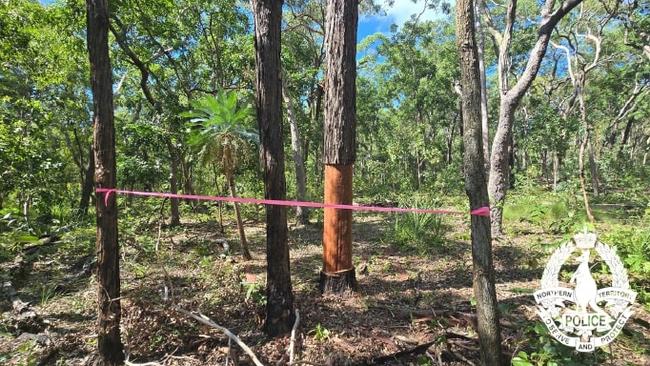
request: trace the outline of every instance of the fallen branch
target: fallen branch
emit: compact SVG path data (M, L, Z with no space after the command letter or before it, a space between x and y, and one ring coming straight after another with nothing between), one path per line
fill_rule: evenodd
M299 310L295 308L295 321L291 331L291 336L289 348L289 362L290 364L294 364L295 349L296 338L296 334L300 319Z
M200 313L197 315L191 312L185 310L176 306L172 306L175 310L181 313L193 318L203 324L217 329L222 332L240 346L250 357L253 362L256 366L264 366L250 348L238 337L228 329L215 323L209 318L203 314Z

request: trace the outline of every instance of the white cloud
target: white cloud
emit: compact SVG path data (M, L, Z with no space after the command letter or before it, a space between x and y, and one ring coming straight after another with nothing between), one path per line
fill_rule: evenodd
M447 16L441 11L441 4L438 4L435 9L425 8L425 0L394 0L394 4L390 6L387 4L384 5L385 15L375 15L362 17L361 21L369 21L373 20L378 21L388 21L399 26L403 25L406 21L410 20L412 16L422 13L419 19L422 21L441 19ZM455 0L447 0L446 2L453 4Z

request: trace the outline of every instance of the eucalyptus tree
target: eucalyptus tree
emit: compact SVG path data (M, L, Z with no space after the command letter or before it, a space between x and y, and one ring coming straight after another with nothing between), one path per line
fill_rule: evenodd
M189 138L190 145L198 148L198 154L204 165L212 164L219 167L226 179L232 198L237 196L235 180L235 174L243 159L250 154L250 145L256 145L260 142L258 134L248 126L252 118L252 108L248 105L240 103L236 91L220 92L215 96L206 96L192 101L190 111L180 114L184 117L189 118L187 125L192 134ZM235 201L234 205L238 230L243 256L246 260L252 259L247 243L244 227L238 203Z
M241 47L251 44L246 36L248 24L244 10L235 0L225 0L214 2L199 0L190 0L180 3L162 0L145 3L129 0L119 0L111 13L111 28L120 49L121 70L134 70L138 78L127 78L127 82L135 81L148 105L151 117L164 125L167 131L166 142L170 172L169 186L172 192L182 189L187 193L193 193L192 177L193 173L192 161L186 148L182 143L184 139L181 121L176 118L188 105L197 93L216 93L222 89L246 88L251 86L252 60ZM172 223L179 223L178 199L171 199Z
M109 55L108 35L109 29L108 0L87 0L87 35L90 66L90 75L93 98L94 124L95 185L99 188L116 188L115 139L112 80L112 70ZM105 192L106 199L96 199L97 233L96 237L98 297L97 342L99 354L97 365L122 365L124 358L123 347L120 337L120 324L121 316L119 256L116 195Z
M482 145L483 139L481 113L482 93L479 57L475 32L474 7L472 0L457 0L456 7L457 44L459 49L461 95L464 127L463 132L465 187L471 210L487 206L489 202L487 191L483 158L484 151ZM488 217L471 215L471 229L473 272L473 288L476 299L477 319L477 329L479 337L481 359L483 365L498 366L504 364L501 348L501 341L492 256L490 221Z
M484 4L485 25L495 45L495 51L498 55L497 69L499 97L499 111L498 123L492 144L490 172L489 177L489 190L491 202L492 235L502 235L502 218L503 208L510 181L510 152L515 112L523 97L534 81L539 70L554 29L558 22L574 8L580 4L583 0L565 0L558 4L553 0L546 0L542 6L539 16L534 15L538 24L534 38L534 44L530 50L519 50L522 52L529 53L522 71L512 84L509 79L512 72L517 70L512 69L514 57L511 55L512 41L517 20L518 0L508 0L506 4L494 3L490 5ZM495 8L502 8L505 4L505 11L498 23L494 18ZM530 19L521 19L521 25L531 24ZM503 24L503 29L499 31L498 24Z
M281 63L280 55L281 49L281 35L282 1L270 0L252 0L252 7L255 26L254 28L256 77L256 104L257 120L260 136L260 151L261 161L264 172L265 199L283 200L286 198L286 187L284 165L284 151L282 131L282 98ZM286 207L275 205L266 205L266 244L267 266L266 301L266 315L264 330L270 337L289 332L294 321L293 306L293 296L291 280Z
M329 204L351 204L353 197L352 181L353 177L353 167L356 156L356 41L358 17L358 1L329 0L327 4L325 34L326 56L324 123L324 146L323 154L325 167L324 180L324 203ZM355 271L352 261L352 210L325 208L323 228L323 268L321 272L320 287L322 292L340 293L355 289L356 285Z
M358 103L360 110L365 112L367 102L380 103L380 107L374 107L363 115L364 124L359 125L358 139L359 153L365 156L372 150L371 154L391 162L397 168L389 172L379 172L394 175L392 181L406 189L424 189L436 183L438 173L452 166L454 142L459 126L458 96L451 91L458 76L457 51L453 40L454 29L449 21L425 22L410 21L391 35L377 34L366 38L360 46L363 54L360 60L360 77L365 86L357 89L363 96ZM367 174L367 167L373 163L362 158L358 164L362 174Z

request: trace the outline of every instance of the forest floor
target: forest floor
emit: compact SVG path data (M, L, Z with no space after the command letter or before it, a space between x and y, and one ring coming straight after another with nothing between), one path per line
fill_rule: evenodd
M321 261L321 224L290 227L291 265L295 304L300 313L297 342L298 360L316 365L371 364L458 365L479 364L478 342L475 327L469 230L463 218L444 218L445 241L423 252L397 246L386 240L385 232L392 222L390 216L371 216L355 214L354 235L354 256L359 286L358 293L342 298L320 296L317 288ZM264 223L259 221L246 221L246 230L254 260L241 260L234 222L226 221L226 235L220 234L218 222L187 215L181 227L159 229L155 222L149 223L147 231L131 235L126 225L122 237L122 335L129 361L135 363L154 362L167 365L227 364L228 340L220 331L202 325L171 307L204 314L241 337L266 365L286 364L290 337L269 340L260 332L264 311L265 256ZM3 297L0 308L3 313L3 326L0 330L0 364L30 365L41 364L89 364L96 345L94 326L96 284L90 273L93 255L93 228L89 226L39 249L21 264L20 276L13 279L17 297L30 304L35 314L31 326L19 335L11 321L12 304ZM566 237L550 234L523 221L509 223L509 239L494 242L497 291L502 319L503 350L510 357L525 349L541 348L557 359L563 353L546 337L536 314L532 292L537 289L549 252L546 244L556 243ZM595 354L574 354L581 364L650 365L650 314L645 306L634 305L635 313L618 339L603 351ZM249 358L232 347L240 364L250 364ZM1 272L6 278L8 266L5 262ZM224 251L224 237L231 248Z

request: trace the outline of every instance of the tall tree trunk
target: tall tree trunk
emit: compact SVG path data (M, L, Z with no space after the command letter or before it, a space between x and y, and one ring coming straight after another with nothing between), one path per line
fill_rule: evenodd
M464 133L463 137L464 147L465 186L471 209L475 209L489 205L485 175L484 154L482 143L483 139L481 117L480 72L478 62L478 54L474 32L474 12L473 0L457 0L456 11L457 42L460 53L460 63ZM505 364L501 352L501 341L492 256L490 221L489 217L471 215L472 258L473 262L473 289L477 304L477 322L481 357L483 365L498 366Z
M358 15L358 1L340 0L327 0L325 41L327 56L324 117L324 147L323 151L325 167L324 190L324 200L326 204L351 204L353 196L352 184L353 166L356 156L356 46ZM331 293L343 293L356 288L355 271L352 262L352 211L326 208L324 214L323 245L324 249L320 285L321 291Z
M168 152L170 157L170 175L169 179L170 183L170 190L172 194L178 194L178 165L179 161L178 150L173 144L171 140L168 140L167 143ZM170 225L175 226L180 225L179 200L178 198L170 198L171 214L171 218Z
M282 95L280 56L281 42L281 21L283 0L252 0L252 5L255 27L256 71L256 94L257 120L260 134L262 163L264 170L265 198L282 200L286 198L286 184L285 180L281 101ZM266 316L264 328L267 335L274 336L289 332L294 319L293 308L293 298L290 270L286 207L266 205L266 253L267 257Z
M112 71L109 57L108 40L108 0L87 0L87 40L91 70L91 84L93 97L94 117L95 186L103 188L116 188L115 137L113 114ZM103 199L96 199L97 232L96 238L98 297L98 322L97 327L98 339L97 343L99 356L96 364L105 365L121 365L124 359L123 348L120 338L120 321L121 317L119 257L116 194L111 194L105 205Z
M251 260L252 258L248 247L242 218L241 216L239 204L236 202L233 203L236 216L236 220L238 231L239 236L242 249L242 255L245 260ZM231 174L228 178L228 184L232 198L237 197L236 188L234 178Z
M484 37L482 29L481 19L479 9L482 0L475 0L474 8L475 20L475 32L477 40L478 63L480 76L481 98L481 119L482 139L484 162L486 174L486 177L489 176L490 166L489 141L488 109L487 92L484 59Z
M290 125L291 145L295 169L296 177L297 199L300 201L304 201L306 196L306 181L305 164L303 158L302 145L302 141L298 127L297 118L294 111L293 104L286 85L286 80L282 79L282 92L287 110L288 120ZM297 205L296 210L296 217L301 224L305 224L308 223L308 209Z
M90 199L94 186L95 162L94 150L93 150L92 145L89 149L89 155L88 164L85 169L85 176L82 189L80 201L79 210L80 215L85 216L88 212L89 205Z

